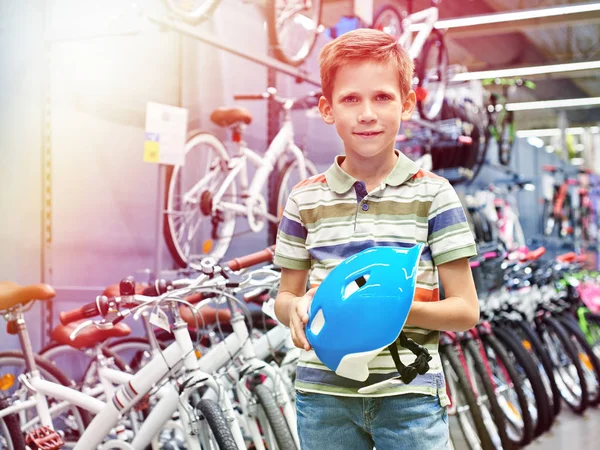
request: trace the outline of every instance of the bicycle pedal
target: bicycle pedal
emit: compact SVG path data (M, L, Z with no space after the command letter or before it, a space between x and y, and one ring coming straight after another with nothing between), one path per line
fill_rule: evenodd
M28 433L25 440L31 450L59 450L64 444L64 443L60 435L49 427L43 426Z

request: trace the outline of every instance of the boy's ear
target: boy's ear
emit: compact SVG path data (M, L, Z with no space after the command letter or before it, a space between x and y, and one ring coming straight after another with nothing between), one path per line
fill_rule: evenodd
M414 91L410 90L404 100L403 104L403 108L401 118L404 122L410 120L416 105L416 95Z
M334 124L335 121L332 112L332 108L330 104L327 99L322 95L319 100L318 107L322 117L323 121L328 124Z

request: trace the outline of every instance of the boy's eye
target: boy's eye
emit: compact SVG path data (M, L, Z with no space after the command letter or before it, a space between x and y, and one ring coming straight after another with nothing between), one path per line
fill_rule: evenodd
M357 101L357 97L353 96L346 96L348 97L344 97L343 100L344 103L352 103Z
M377 101L385 101L390 100L390 96L386 94L378 94L376 98Z

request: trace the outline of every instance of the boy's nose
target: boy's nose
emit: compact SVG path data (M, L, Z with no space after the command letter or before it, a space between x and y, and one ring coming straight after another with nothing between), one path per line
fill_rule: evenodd
M366 105L362 111L358 115L357 119L359 123L367 123L372 122L377 120L377 117L373 109Z

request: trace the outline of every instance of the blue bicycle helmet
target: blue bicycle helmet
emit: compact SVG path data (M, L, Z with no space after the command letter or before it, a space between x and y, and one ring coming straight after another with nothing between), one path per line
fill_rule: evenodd
M309 320L306 327L306 336L319 359L338 375L363 382L369 377L368 363L384 349L389 347L401 377L408 384L418 373L425 373L428 369L427 361L431 360L426 349L407 339L401 331L406 321L415 294L418 263L424 244L417 244L411 248L383 247L372 247L346 259L333 269L318 288L309 309ZM406 367L400 361L395 343L400 335L402 345L421 357L415 367Z

